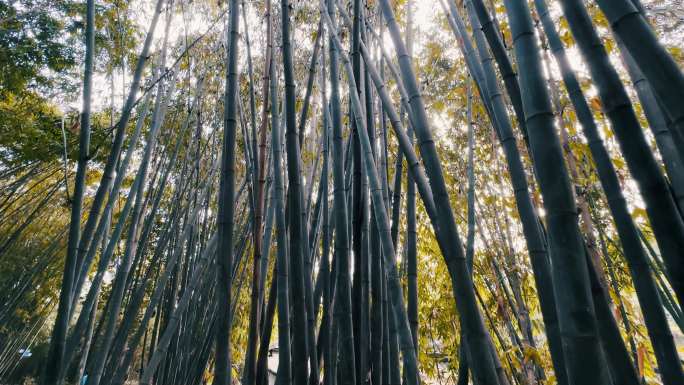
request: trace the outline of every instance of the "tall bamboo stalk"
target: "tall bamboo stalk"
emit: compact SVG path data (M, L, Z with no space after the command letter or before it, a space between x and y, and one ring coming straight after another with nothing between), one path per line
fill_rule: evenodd
M254 158L254 198L253 257L252 292L250 310L250 322L247 349L245 357L245 368L243 372L243 384L248 385L253 385L257 379L256 374L257 365L256 361L259 330L261 322L261 311L263 299L263 282L266 277L262 277L262 236L264 200L266 128L268 123L266 117L269 94L269 79L272 51L272 36L270 14L271 2L266 1L266 29L267 40L265 50L265 67L263 81L262 121L259 131L259 147L256 146L257 137L256 126L256 110L254 98L253 73L251 56L248 35L246 35L250 81L250 98L251 122L254 130L252 134ZM242 10L243 19L247 26L245 6L243 1ZM246 33L250 28L245 28Z
M334 366L330 375L332 381L337 381L337 373L341 374L339 385L352 385L356 383L355 355L351 307L350 253L349 244L347 199L345 189L344 143L342 128L341 103L339 85L339 52L334 40L338 32L336 25L335 0L327 0L327 10L330 21L327 28L329 37L330 64L331 106L333 185L333 206L335 234L334 243L335 258L337 262L337 272L333 314L333 335L331 343L332 359L336 362L339 348L339 363ZM339 334L339 338L335 338L335 334Z
M468 38L463 21L453 2L449 2L450 16L454 30L460 38L460 43L465 56L470 60L470 67L474 78L480 77L480 92L489 108L491 121L505 154L518 210L520 214L524 235L531 261L550 348L558 380L562 384L567 383L563 361L562 345L558 325L553 285L546 247L539 220L531 199L526 175L520 154L497 80L490 55L485 45L483 32L479 29L479 22L472 2L468 1L466 5L468 9L479 54L475 53ZM476 62L478 56L481 63Z
M469 11L476 14L479 20L480 28L475 27L481 30L488 43L499 69L512 105L514 109L519 126L525 140L525 144L529 146L528 136L524 116L523 106L518 79L499 32L495 20L491 17L487 7L482 0L473 0L468 2ZM450 6L454 2L450 0ZM473 31L474 35L477 32Z
M69 318L71 311L71 300L77 266L77 248L80 237L80 232L83 198L89 153L90 135L90 120L94 49L95 49L94 39L95 9L94 0L87 0L86 7L85 53L83 90L83 109L81 113L78 162L75 180L73 198L71 202L71 212L69 232L62 284L56 318L51 338L49 355L51 359L46 366L43 383L47 385L53 384L61 384L63 380L62 360L64 355ZM68 184L66 188L68 193Z
M601 184L606 195L609 208L613 217L636 290L656 356L662 371L663 382L675 384L677 378L682 378L681 367L678 363L675 345L659 297L658 290L649 266L648 258L640 239L638 230L632 218L621 190L619 180L608 153L603 143L591 111L582 91L578 80L571 68L560 38L550 17L545 0L535 0L535 5L550 46L558 64L567 90L588 143Z
M308 377L308 338L307 327L307 309L305 297L305 286L304 261L306 253L304 232L306 226L302 221L302 206L303 202L301 182L300 149L296 124L296 106L294 73L290 32L290 5L288 0L281 0L281 15L283 66L285 85L285 116L286 128L285 132L287 156L288 200L289 247L291 291L293 300L293 334L292 338L293 344L292 360L293 368L293 382L299 384L306 384Z
M563 0L561 4L568 23L597 87L603 105L603 109L610 121L629 169L636 182L646 204L646 209L655 237L668 270L673 288L680 302L684 300L684 260L681 255L684 248L684 222L676 206L666 181L650 149L625 89L615 69L611 64L602 43L582 2L575 0ZM670 84L674 84L678 80L674 78Z
M561 334L564 344L564 356L570 384L609 384L609 378L600 344L595 316L589 291L589 281L582 240L577 221L577 211L567 171L564 165L562 150L553 123L554 118L547 89L544 82L540 55L529 10L526 3L506 0L505 4L514 38L514 48L519 67L527 69L520 73L523 104L529 135L535 170L544 201L549 238L549 251L552 261L553 274Z
M231 334L230 328L231 278L231 272L233 261L233 248L235 172L235 142L237 127L237 120L236 115L237 107L238 75L237 71L239 20L238 0L231 0L229 4L230 8L230 21L227 39L226 79L224 99L223 134L223 143L221 161L220 184L218 198L218 243L216 257L218 272L216 276L218 291L218 326L216 332L215 370L215 381L217 385L231 385L231 356L230 352Z
M671 122L670 127L674 134L678 135L680 139L684 138L684 73L664 46L659 42L657 37L643 15L632 0L599 0L597 2L611 25L614 32L624 44L626 48L648 80ZM679 269L675 274L683 275ZM679 294L680 303L683 295Z

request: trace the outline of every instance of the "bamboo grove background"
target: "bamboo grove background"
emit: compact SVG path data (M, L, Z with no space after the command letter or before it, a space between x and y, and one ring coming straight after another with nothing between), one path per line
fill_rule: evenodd
M128 2L116 0L11 0L0 5L0 383L81 384L326 384L593 385L684 384L684 86L684 7L675 0L437 0L433 1L347 0L157 0Z

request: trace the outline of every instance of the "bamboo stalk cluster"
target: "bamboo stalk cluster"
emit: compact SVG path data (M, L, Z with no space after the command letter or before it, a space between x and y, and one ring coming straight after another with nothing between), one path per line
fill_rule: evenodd
M438 0L467 69L466 121L465 212L453 203L454 188L414 64L413 1L402 10L388 0L321 0L305 5L314 10L310 50L300 50L298 3L282 0L280 4L228 1L211 28L223 29L180 44L169 40L174 12L190 3L183 0L157 0L103 166L93 191L86 177L93 166L90 146L96 1L86 1L83 104L69 221L42 253L51 257L63 251L59 296L41 311L56 313L40 380L44 384L218 384L339 385L436 383L421 366L430 346L423 337L432 326L421 324L421 303L420 261L433 257L446 266L460 343L450 366L458 368L458 385L606 384L644 384L624 300L610 295L619 291L609 247L617 249L628 269L663 385L684 384L684 374L671 326L682 328L684 292L684 73L654 34L638 0L596 0L611 25L626 70L655 141L656 153L583 1L559 0L563 15L596 87L600 104L645 207L645 216L658 250L654 249L630 211L621 176L598 125L597 115L571 66L566 47L545 1L502 0L510 36L507 40L495 10L482 0ZM499 215L479 199L475 152L500 150L516 216ZM519 224L543 327L539 327L524 282L508 232ZM601 195L618 237L611 239L597 219L597 199L575 188L586 169L597 175L596 195ZM0 218L6 221L8 203L35 175L59 172L33 166L21 177L4 176ZM0 374L9 376L18 365L8 352L32 342L48 320L46 316L1 350ZM570 102L591 155L587 162L574 158L562 99ZM502 292L501 307L511 314L498 324L486 303L487 292ZM33 277L50 263L47 257L11 289L22 297ZM0 255L5 255L34 218L34 213L1 244ZM479 247L498 254L490 227L507 243L497 257L478 261ZM435 235L435 253L424 256L420 231ZM478 148L476 130L491 130L492 149ZM34 204L38 214L65 181L61 180ZM253 44L253 12L266 29L260 44ZM547 346L552 364L545 365L527 356ZM0 321L13 312L18 300L5 297ZM152 53L159 19L165 20L158 51ZM482 265L494 272L496 283L477 275ZM482 119L476 122L477 106L482 106ZM252 49L264 49L256 61Z

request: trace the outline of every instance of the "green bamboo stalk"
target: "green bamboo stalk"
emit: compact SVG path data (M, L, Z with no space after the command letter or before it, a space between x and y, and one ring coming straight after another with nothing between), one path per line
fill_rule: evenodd
M505 48L499 31L495 22L489 13L486 6L482 0L473 0L468 2L472 4L472 11L469 7L469 12L474 12L479 20L481 30L486 39L489 46L500 71L506 89L514 109L519 126L526 144L529 149L529 142L519 85L517 75L514 70ZM449 1L450 5L453 1Z
M467 6L479 54L474 52L461 17L453 2L449 2L450 8L448 15L452 22L454 31L457 35L465 55L469 58L474 78L481 77L480 92L491 112L490 118L505 155L518 210L520 214L523 231L533 269L538 294L550 347L558 381L562 384L567 384L563 362L562 346L557 318L553 284L547 251L544 242L539 220L531 199L525 171L508 116L490 56L485 45L484 35L480 29L472 2L468 1ZM476 61L478 57L481 62Z
M481 316L477 306L472 284L465 261L461 244L448 198L446 187L423 103L412 68L407 59L406 49L400 36L395 18L388 1L383 0L380 4L399 58L399 63L403 74L404 84L411 98L411 107L415 121L415 130L426 170L429 175L435 199L439 221L435 227L444 232L445 246L442 250L452 278L453 291L457 301L465 328L469 346L474 346L472 354L475 371L483 384L497 384L498 381L486 340L487 336Z
M121 116L116 125L116 133L113 141L111 150L104 168L102 177L91 206L89 214L80 239L78 249L77 268L83 271L84 259L91 243L99 243L92 238L98 223L100 209L114 179L114 172L120 159L120 155L125 136L125 132L133 109L136 103L136 97L147 61L154 34L165 0L157 0L157 1L143 46L137 60L135 71L133 77Z
M231 283L231 266L233 262L233 238L234 220L235 156L236 146L235 141L237 120L236 120L238 80L237 68L239 23L238 0L230 0L230 21L227 45L228 55L226 61L226 81L224 99L224 114L223 121L224 125L219 194L218 199L218 241L216 257L216 262L218 266L217 283L218 291L218 326L216 332L215 370L215 381L217 385L230 385L232 376L230 347L231 339L230 323Z
M242 383L246 385L254 385L256 381L257 357L257 347L259 343L259 327L261 323L261 311L263 299L263 281L266 277L261 277L262 253L261 234L263 219L264 195L263 173L265 160L265 150L261 147L257 148L257 138L256 111L253 68L249 32L249 28L245 28L245 35L249 81L250 123L252 130L252 152L253 156L252 171L254 197L253 245L252 249L253 253L252 281L250 311L250 319L246 354L243 372ZM266 64L265 74L269 73L270 59L270 43L267 43ZM242 0L242 17L245 25L247 25L246 10L246 4ZM268 86L264 83L264 106L268 105ZM265 127L263 121L260 132L261 136L260 144L265 140ZM270 19L267 22L267 34L270 38ZM268 2L266 13L270 18L270 1Z
M549 237L549 252L551 256L557 306L567 372L570 382L576 384L609 384L609 379L600 344L595 316L589 291L589 280L582 241L577 221L577 211L567 171L564 165L562 150L553 123L554 117L544 79L539 50L535 38L534 29L527 4L522 2L512 2L507 0L505 4L514 38L514 48L519 67L527 69L520 74L523 103L534 164L546 211Z
M553 53L560 68L563 79L586 137L604 191L622 244L623 254L627 261L653 346L655 354L661 368L664 382L668 383L674 379L682 377L674 343L661 303L658 290L650 269L647 255L641 242L638 230L630 214L624 197L621 191L619 180L600 136L589 107L576 77L572 71L561 41L550 17L546 3L542 0L535 0L536 9Z
M80 237L81 216L89 152L90 136L90 121L93 67L93 61L95 45L94 40L95 9L94 0L87 0L86 7L85 53L83 89L83 108L81 115L79 142L79 153L73 198L71 203L71 215L67 249L57 314L51 338L49 355L51 359L46 366L43 383L49 385L53 383L61 384L63 380L63 372L62 363L66 342L72 294L77 268L77 248ZM68 194L68 184L66 189Z
M337 33L334 12L335 0L327 0L327 10L331 25L326 23L329 37L331 101L332 150L333 184L333 206L335 234L334 245L335 258L337 263L334 306L333 333L331 344L332 359L334 366L331 367L330 382L335 381L341 385L356 385L355 351L351 311L350 263L348 214L345 186L344 144L343 140L338 62L340 53L337 46L333 41ZM342 375L339 382L337 376ZM336 362L339 353L339 363ZM323 15L324 20L329 20Z
M597 87L604 109L618 140L623 155L644 199L649 220L670 276L673 288L681 303L684 299L684 261L680 252L684 249L684 222L675 204L666 181L650 149L623 85L616 71L612 65L588 14L582 2L574 0L563 0L561 4L571 30L587 64ZM678 81L673 78L671 85ZM625 44L629 50L629 45L625 40ZM657 85L651 82L655 90Z
M292 356L293 382L300 384L308 383L308 338L314 338L308 335L304 263L306 258L305 239L306 224L302 223L302 204L303 206L301 179L301 159L296 122L294 73L290 32L290 6L288 0L281 0L281 16L282 38L283 65L285 84L285 111L288 188L289 232L289 247L291 291L293 300L292 308L293 314L293 352Z
M684 73L664 46L659 42L657 37L643 15L633 1L627 0L599 0L597 3L610 23L613 31L623 43L630 54L653 88L658 99L672 123L670 127L675 135L684 138ZM678 299L682 302L682 293ZM684 275L678 270L680 276Z
M290 332L290 300L288 250L290 250L288 243L284 203L284 188L282 178L282 168L281 164L282 154L282 146L278 115L278 103L277 82L275 61L272 61L270 71L271 103L271 126L272 130L271 143L273 163L275 212L276 216L277 255L278 293L278 334L279 356L279 377L283 379L280 385L288 385L292 383L290 345L291 341Z
M403 356L404 376L407 384L418 384L417 359L406 311L404 306L402 289L396 269L396 262L390 230L389 221L384 203L378 174L373 156L372 148L365 125L363 112L356 88L352 65L346 54L340 53L347 73L350 90L350 95L360 143L363 149L362 153L371 192L371 196L382 247L383 254L386 264L385 269L388 275L388 284L391 295L392 305L392 314L396 319L401 351ZM328 26L334 31L334 25L325 9L325 3L321 1L322 13ZM332 40L341 52L342 46L336 33L331 33Z

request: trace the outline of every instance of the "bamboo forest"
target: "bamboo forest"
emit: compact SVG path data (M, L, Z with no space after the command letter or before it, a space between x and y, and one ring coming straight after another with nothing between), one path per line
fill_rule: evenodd
M684 3L680 0L0 0L0 385L684 385Z

